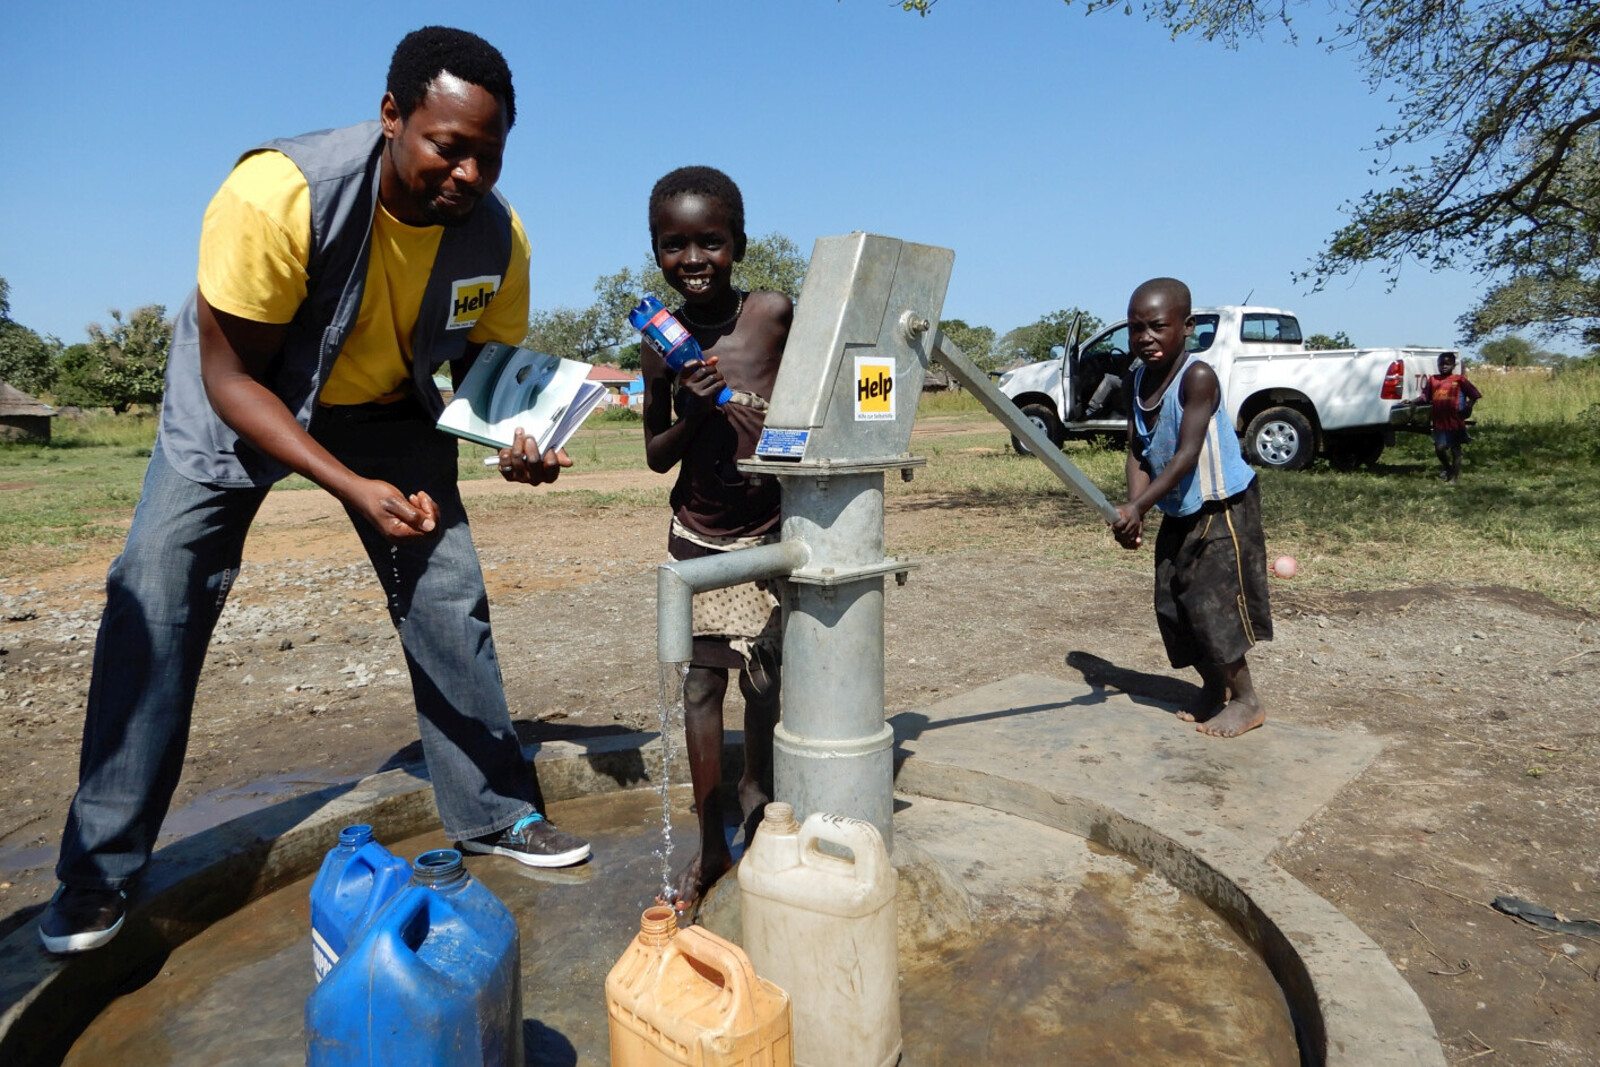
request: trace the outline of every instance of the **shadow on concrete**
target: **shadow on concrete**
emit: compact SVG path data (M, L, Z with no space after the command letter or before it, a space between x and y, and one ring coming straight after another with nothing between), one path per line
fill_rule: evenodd
M536 1019L523 1019L524 1067L575 1067L578 1061L577 1051L571 1042L561 1033Z
M1146 706L1167 705L1181 705L1199 697L1201 689L1198 685L1165 675L1143 672L1121 667L1101 657L1079 650L1068 652L1065 658L1066 665L1078 671L1085 683L1097 689L1113 688L1122 692L1138 703ZM1175 708L1163 707L1167 711L1175 713Z

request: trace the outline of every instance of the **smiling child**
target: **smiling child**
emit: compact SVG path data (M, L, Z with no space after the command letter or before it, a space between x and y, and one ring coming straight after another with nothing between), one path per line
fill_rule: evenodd
M775 480L751 481L735 465L754 453L792 320L793 304L785 294L768 291L743 292L734 286L731 273L746 251L743 201L738 187L722 171L699 166L677 169L657 181L650 198L649 219L654 259L684 303L674 314L698 341L706 358L675 375L648 345L640 348L644 387L644 431L648 464L657 472L680 468L670 499L673 514L667 547L676 561L768 543L779 537L780 495ZM724 700L730 670L737 670L745 708L745 767L737 789L746 838L755 830L772 790L772 738L778 715L781 621L777 599L764 581L694 596L694 651L684 689L685 728L700 835L699 854L676 876L672 903L687 911L731 865L720 790ZM720 407L715 401L726 384L733 398Z

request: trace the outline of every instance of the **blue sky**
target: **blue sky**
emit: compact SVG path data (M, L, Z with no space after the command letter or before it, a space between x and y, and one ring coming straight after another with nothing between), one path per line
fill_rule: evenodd
M533 244L534 306L588 305L596 277L646 258L645 198L654 179L676 165L705 162L726 169L744 189L750 233L782 232L808 251L815 237L861 229L953 248L957 257L944 315L1004 331L1071 304L1114 319L1137 282L1164 273L1188 280L1199 303L1256 302L1297 310L1308 333L1346 330L1359 345L1448 344L1479 289L1476 277L1408 266L1393 293L1375 268L1312 296L1292 279L1341 221L1340 205L1370 188L1371 141L1394 112L1385 92L1371 93L1348 54L1326 54L1308 22L1296 47L1275 34L1234 51L1197 41L1171 42L1161 28L1116 13L1087 17L1058 0L944 0L923 20L886 0L703 0L684 2L518 0L457 8L405 2L79 3L0 5L7 135L0 151L0 263L17 321L72 343L111 309L161 302L174 312L191 286L202 209L239 153L263 140L375 117L390 51L408 29L444 21L482 33L506 54L517 80L519 112L500 186L522 216Z

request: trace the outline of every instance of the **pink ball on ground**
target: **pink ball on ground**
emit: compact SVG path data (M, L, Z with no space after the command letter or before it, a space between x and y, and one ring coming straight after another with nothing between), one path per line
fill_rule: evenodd
M1296 560L1292 556L1284 555L1276 558L1272 566L1273 573L1280 578L1292 578L1297 574L1298 568Z

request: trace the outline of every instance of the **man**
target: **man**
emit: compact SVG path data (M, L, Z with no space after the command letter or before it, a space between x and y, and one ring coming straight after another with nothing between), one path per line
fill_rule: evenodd
M160 431L124 552L111 566L88 703L77 793L69 811L56 873L62 884L41 921L41 938L50 952L81 952L107 943L122 926L128 888L147 864L181 770L196 686L209 638L239 565L246 532L270 485L291 472L303 474L344 503L384 587L410 672L425 755L443 824L467 851L505 855L534 866L563 866L588 857L588 844L542 820L540 795L510 722L490 630L486 593L456 484L456 443L432 425L443 404L431 376L446 361L458 378L486 341L521 342L527 321L528 245L517 216L493 191L516 108L510 73L500 52L474 34L429 26L406 36L394 52L378 121L271 143L243 157L211 203L203 225L197 287L175 324ZM519 431L514 445L499 454L503 477L533 485L553 481L571 461L564 452L543 452Z

